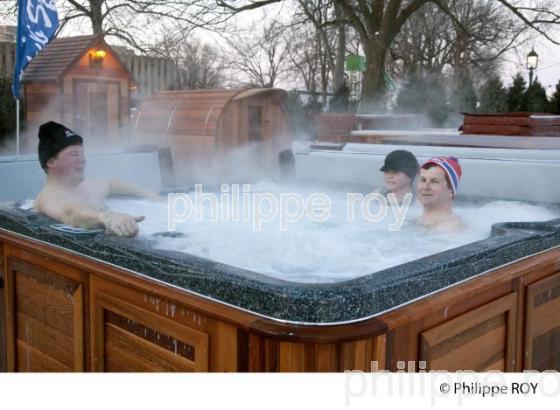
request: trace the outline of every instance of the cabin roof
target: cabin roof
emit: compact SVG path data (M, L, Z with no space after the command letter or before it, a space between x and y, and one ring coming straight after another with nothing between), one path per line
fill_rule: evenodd
M108 47L99 35L85 35L80 36L57 38L53 39L28 65L24 72L23 77L23 82L31 82L35 81L42 82L55 81L59 79L71 65L81 57L94 43L99 42Z

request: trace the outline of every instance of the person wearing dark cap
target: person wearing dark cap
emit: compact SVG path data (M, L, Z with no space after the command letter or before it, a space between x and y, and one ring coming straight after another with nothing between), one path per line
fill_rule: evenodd
M139 229L137 223L143 220L143 216L133 216L108 210L105 206L104 199L110 195L133 195L153 200L160 199L155 194L129 183L115 179L99 180L84 180L85 160L82 137L60 124L51 121L40 126L38 135L39 137L38 154L40 164L47 176L46 185L36 198L35 205L35 210L58 221L72 226L85 228L104 227L109 234L132 237L137 234Z
M411 152L404 150L397 150L389 153L385 158L384 165L379 169L384 175L385 188L377 191L385 196L390 193L394 194L399 204L403 202L407 194L413 194L413 182L417 175L419 170L419 165L417 159Z
M443 233L457 233L463 231L466 227L464 223L460 217L453 212L453 204L457 191L459 182L462 176L462 171L459 161L456 157L451 156L449 157L436 157L427 161L421 166L419 179L417 187L417 197L423 208L423 213L419 221L421 225L433 231Z

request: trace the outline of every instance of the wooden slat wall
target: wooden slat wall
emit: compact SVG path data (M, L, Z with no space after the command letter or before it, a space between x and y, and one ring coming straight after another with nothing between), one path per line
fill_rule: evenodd
M37 145L37 132L40 125L45 122L50 121L62 122L61 110L62 102L59 89L57 83L34 83L32 84L24 84L24 88L26 108L27 132L22 134L21 150L25 153L36 153Z
M511 294L483 306L421 333L420 338L420 351L419 360L427 362L426 370L445 370L452 371L461 370L484 371L494 370L507 371L515 371L515 347L517 315L517 298L515 294Z
M541 371L548 370L560 371L560 273L559 273L528 286L525 309L526 323L524 358L524 369Z
M356 119L354 113L320 113L314 116L314 128L316 139L323 141L333 141L339 138L344 138L349 136L351 131L355 128Z
M7 361L6 328L6 299L5 294L7 290L5 277L6 278L5 271L6 273L5 262L5 258L3 257L4 251L3 253L4 244L0 242L0 309L0 372L5 372L7 369Z
M258 372L339 372L347 370L359 370L367 372L374 370L383 370L385 366L385 335L367 339L341 343L307 343L280 341L251 334L249 341L249 371Z
M84 371L84 321L83 287L80 273L64 266L62 274L41 268L35 263L29 263L25 259L8 256L6 259L10 289L7 308L9 311L7 327L8 343L8 371ZM26 255L16 249L12 254ZM70 274L75 279L70 279L66 274Z
M88 92L95 92L95 86L107 88L107 105L108 122L107 127L110 137L116 140L114 142L126 142L128 137L125 132L121 132L130 121L130 112L129 79L123 76L117 77L98 75L93 77L89 77L80 72L80 67L70 70L64 79L64 92L62 98L63 103L62 107L65 123L70 127L77 128L77 124L74 124L74 117L77 107L75 99L75 84L81 81L89 83ZM87 112L79 114L87 116Z
M114 284L94 276L91 281L92 299L92 321L93 325L92 334L94 346L93 369L98 371L103 370L105 347L109 340L103 333L106 326L106 312L112 312L145 326L148 334L152 332L176 339L178 343L183 343L193 347L196 357L188 367L180 363L185 360L175 352L176 360L168 365L181 367L184 372L191 369L197 371L236 371L243 368L244 364L237 361L243 348L237 343L240 339L238 328L222 321L216 320L187 306L147 293Z

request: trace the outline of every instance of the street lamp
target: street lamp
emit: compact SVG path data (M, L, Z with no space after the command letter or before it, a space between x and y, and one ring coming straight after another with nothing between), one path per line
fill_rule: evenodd
M532 84L533 78L533 70L537 68L538 62L538 55L533 48L531 51L527 56L526 66L529 71L529 86L533 85Z

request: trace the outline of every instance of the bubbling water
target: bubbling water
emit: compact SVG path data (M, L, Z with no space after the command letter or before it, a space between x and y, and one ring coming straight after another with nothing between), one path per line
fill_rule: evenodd
M330 197L332 213L326 222L314 222L306 218L290 224L284 232L276 219L262 225L261 231L254 231L252 221L213 221L208 217L198 221L191 218L185 222L177 224L175 237L160 234L168 229L167 204L135 200L112 199L107 202L111 209L135 215L143 215L147 217L141 224L139 239L149 241L154 248L179 251L286 280L311 283L324 283L348 280L487 238L490 234L491 225L500 222L527 222L551 220L560 216L558 210L521 202L501 200L483 203L458 202L454 209L468 227L464 233L453 235L432 233L413 222L421 213L420 207L413 203L406 215L405 221L400 230L393 232L388 229L389 225L395 222L389 210L387 218L380 222L373 223L358 216L353 222L347 219L347 191L315 189L299 187L297 193L305 197L315 192L321 192ZM292 187L263 182L251 186L251 192L266 192L278 196L283 192L297 192ZM203 214L210 215L207 202Z

